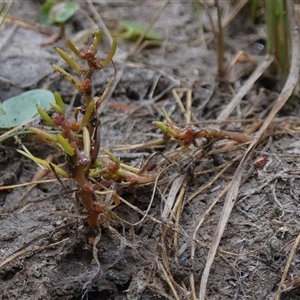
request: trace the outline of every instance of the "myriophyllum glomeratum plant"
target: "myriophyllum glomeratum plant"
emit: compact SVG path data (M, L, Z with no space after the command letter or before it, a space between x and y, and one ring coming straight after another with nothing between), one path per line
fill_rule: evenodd
M92 227L100 226L101 220L101 215L105 208L104 204L96 196L94 192L109 189L113 182L122 182L128 185L133 184L139 184L151 182L155 180L156 174L144 167L140 169L123 164L117 157L107 150L103 150L103 155L99 156L100 146L100 119L98 113L98 109L105 99L114 80L116 71L100 97L92 97L92 85L94 73L106 67L111 62L117 48L117 41L114 37L111 48L106 58L102 60L96 56L99 45L101 41L102 35L102 31L96 31L90 48L81 52L75 46L68 38L66 41L68 48L82 61L86 63L82 66L73 58L60 48L55 49L65 62L79 75L80 79L77 79L60 67L53 64L53 68L58 72L78 90L83 96L84 104L75 110L74 117L70 119L66 113L66 108L63 100L59 93L55 92L55 103L51 104L55 114L51 115L39 106L38 111L43 120L50 126L48 130L30 126L29 130L51 143L57 144L64 151L66 158L66 162L63 167L34 156L18 149L18 151L41 165L52 170L56 176L60 176L74 179L78 186L77 197L88 211L87 222ZM114 197L115 205L119 205L119 201Z

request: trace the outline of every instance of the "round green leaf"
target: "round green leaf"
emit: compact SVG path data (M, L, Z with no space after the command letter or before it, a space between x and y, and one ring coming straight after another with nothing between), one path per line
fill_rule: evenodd
M53 22L60 23L64 23L70 19L76 13L79 8L79 5L76 3L70 3L60 2L62 3L58 3L52 6L49 14L51 19Z
M38 113L37 110L37 105L41 106L43 109L47 110L51 108L50 103L54 103L55 99L53 93L47 90L39 89L29 91L25 92L19 95L8 99L3 102L1 107L0 120L0 128L12 128L27 122Z

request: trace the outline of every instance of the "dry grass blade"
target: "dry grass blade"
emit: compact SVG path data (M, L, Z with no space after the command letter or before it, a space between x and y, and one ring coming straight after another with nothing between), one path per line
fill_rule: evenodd
M5 186L0 187L0 191L12 189L22 187L28 186L41 184L48 183L52 183L57 182L57 179L49 179L45 180L41 180L29 182L24 183L20 184ZM64 181L68 181L71 179L63 178L60 180Z
M274 60L274 56L270 55L266 55L263 61L260 63L256 69L248 79L243 86L227 106L222 112L219 116L217 120L222 121L226 120L234 109L239 104L242 99L249 91L253 86L253 85L256 81L264 72L270 65L273 61Z
M199 297L200 300L205 300L207 282L212 264L219 244L237 197L243 173L246 163L250 157L252 151L255 147L275 116L292 94L295 87L298 82L299 74L300 62L299 33L295 18L294 7L294 3L291 1L287 1L287 12L288 16L291 45L291 66L287 80L282 90L275 103L273 108L254 139L249 146L241 162L238 167L232 180L231 186L227 194L221 216L215 233L213 239L211 247L209 251L206 263L201 280L200 286Z
M230 186L230 184L228 184L215 199L208 208L205 212L201 217L194 231L193 235L193 239L196 239L196 236L200 227L206 218L215 206L219 201L225 194L228 190ZM196 293L194 277L194 272L191 272L190 276L190 280L191 290L193 296L196 300ZM195 244L192 244L191 249L191 259L194 259L196 249Z
M174 180L172 184L171 189L168 196L166 201L165 202L165 206L161 216L163 220L167 218L170 214L175 201L176 196L181 187L186 175L181 175Z
M173 213L175 217L175 225L178 229L180 223L181 215L183 210L184 204L184 197L186 192L186 188L188 179L188 177L186 177L182 185L176 202L173 209ZM179 235L178 232L174 232L174 234L173 243L176 250L175 251L175 260L178 262L179 251L178 248Z
M162 139L160 140L152 141L147 143L143 143L131 145L117 145L113 147L112 146L112 150L117 151L130 150L134 150L143 148L152 147L159 148L159 146L160 144L162 148L165 148L165 144L164 146L165 141Z

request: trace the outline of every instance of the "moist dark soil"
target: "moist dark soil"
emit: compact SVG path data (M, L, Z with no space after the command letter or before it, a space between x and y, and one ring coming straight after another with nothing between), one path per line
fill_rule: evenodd
M171 159L165 172L160 175L157 184L124 187L119 182L114 190L137 210L124 203L120 204L98 230L91 230L80 216L73 202L76 185L68 181L63 186L57 182L39 184L30 190L30 185L0 191L0 299L130 299L192 299L192 289L198 296L201 278L209 249L221 214L227 187L231 180L246 148L247 144L232 144L225 147L229 140L201 141L184 157L179 153ZM118 75L116 83L101 109L101 148L109 149L125 163L140 167L152 153L169 153L177 147L172 141L162 148L142 147L130 150L128 146L150 142L162 138L162 133L151 123L163 119L160 109L164 108L175 122L184 128L186 124L186 117L176 99L176 94L186 107L187 95L191 91L191 118L193 129L219 128L231 131L245 132L268 114L282 87L281 81L277 76L263 75L253 86L230 116L228 122L214 122L256 67L249 61L238 62L225 82L217 74L217 40L206 12L202 11L202 16L206 46L201 38L199 17L193 1L175 2L171 0L154 23L153 28L165 37L160 45L146 45L133 54L134 41L119 40L119 49L114 59ZM207 299L274 299L288 256L299 233L300 158L299 127L299 100L295 95L284 107L248 162L236 204L232 212L211 270L207 288ZM63 39L46 46L40 46L58 27L42 27L39 23L40 2L35 1L15 1L9 17L0 32L0 101L32 89L43 88L60 92L71 114L83 101L71 85L52 70L51 62L66 67L54 50L55 46L66 49ZM78 13L66 24L66 36L79 44L78 33L88 29L94 30L101 27L100 18L110 32L119 32L121 19L148 25L164 4L160 1L103 1L94 3L94 12L89 1L82 1ZM22 135L18 141L12 139L0 144L0 187L30 182L38 169L36 165L16 151L23 143L34 155L44 158L58 150ZM247 52L257 64L265 59L267 41L264 25L252 25L248 19L246 6L225 29L225 67L241 49ZM300 299L300 291L296 284L289 288L288 283L300 277L300 258L297 250L287 275L287 288L282 292L281 299ZM94 93L101 96L114 71L111 65L95 76ZM180 216L165 215L165 204L173 194ZM104 38L99 55L104 57L109 50L108 38ZM87 46L92 41L86 34L79 43ZM209 11L216 25L216 10L212 7ZM145 213L153 197L151 207L146 218L136 209ZM223 3L225 19L228 4ZM43 179L55 179L52 174ZM99 243L92 242L95 238L100 238ZM159 167L152 172L161 173ZM139 222L136 226L128 225Z

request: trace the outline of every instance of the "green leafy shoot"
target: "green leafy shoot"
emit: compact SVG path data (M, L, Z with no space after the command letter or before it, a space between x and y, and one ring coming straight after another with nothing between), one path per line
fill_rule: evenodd
M125 31L119 35L119 37L125 39L134 40L136 39L148 29L144 26L139 24L131 21L121 21L121 25ZM155 40L159 41L163 40L163 39L162 35L155 31L151 29L150 29L146 35L144 40Z
M49 169L50 169L50 165L53 167L56 173L66 178L68 178L70 177L68 173L64 170L58 166L52 163L50 163L47 161L34 156L33 155L26 152L22 150L16 150L20 153L25 156L29 158L38 164L39 164Z
M55 102L55 99L53 93L47 90L41 89L36 89L34 90L28 91L14 97L8 99L4 101L0 107L0 128L5 129L14 127L18 126L27 122L37 114L38 114L37 105L45 110L51 109L51 103Z

